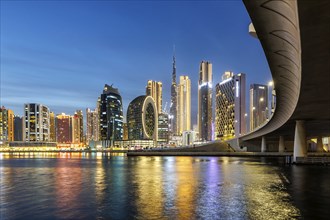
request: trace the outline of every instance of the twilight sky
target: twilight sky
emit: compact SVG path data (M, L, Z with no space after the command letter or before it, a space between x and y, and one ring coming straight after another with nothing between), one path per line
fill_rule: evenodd
M125 117L128 105L135 97L145 94L145 86L149 79L163 82L163 108L167 101L169 108L172 67L173 44L176 48L177 76L188 75L192 85L192 122L196 123L197 111L197 84L199 64L203 59L213 63L213 85L220 82L221 76L226 70L247 73L247 98L249 85L254 82L264 84L271 80L269 68L259 41L248 34L249 17L243 3L239 1L134 1L59 1L1 1L0 21L1 25L1 45L0 49L1 73L0 83L1 87L1 105L13 110L15 114L22 115L24 103L36 102L46 105L57 114L63 112L71 114L78 109L95 108L97 99L106 83L118 88L123 98Z

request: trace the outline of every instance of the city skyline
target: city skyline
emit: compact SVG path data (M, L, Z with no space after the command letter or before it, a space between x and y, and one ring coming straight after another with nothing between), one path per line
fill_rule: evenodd
M185 74L191 79L192 97L192 106L196 106L198 67L201 60L211 60L213 67L214 83L218 83L224 71L243 72L247 74L247 84L268 82L271 78L266 60L259 41L251 37L247 32L250 19L241 2L208 2L204 4L200 2L140 2L141 4L122 2L79 2L74 4L65 2L1 2L1 105L13 110L15 114L22 115L24 103L42 103L58 114L62 112L73 114L76 109L95 108L99 92L104 84L112 84L122 91L124 115L130 102L138 95L143 95L147 80L161 81L163 85L163 105L170 106L170 93L172 66L173 46L175 44L177 75ZM192 107L192 125L197 123L197 109ZM209 17L197 16L199 9L211 12ZM204 30L204 34L200 34L200 28ZM137 17L137 12L143 14ZM62 18L56 18L60 13Z

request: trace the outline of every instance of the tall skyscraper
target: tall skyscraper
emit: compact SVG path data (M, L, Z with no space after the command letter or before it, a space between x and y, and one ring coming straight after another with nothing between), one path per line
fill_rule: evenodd
M178 132L177 131L177 93L176 74L176 65L175 56L173 56L172 78L171 93L171 101L170 108L169 123L170 135L171 137L176 136Z
M114 141L121 140L123 139L123 110L122 99L118 90L118 89L113 87L106 84L100 98L99 112L100 134L100 140L104 142L103 146L114 146Z
M82 110L76 110L76 111L73 117L73 133L74 131L73 138L73 142L77 144L80 144L84 142L83 122L83 114Z
M70 144L73 142L73 138L72 117L73 116L67 115L64 113L60 114L59 113L56 117L56 138L58 143L65 144Z
M23 141L23 118L19 116L14 116L14 141Z
M127 123L123 123L123 140L126 140L124 141L128 140L128 124Z
M163 112L159 114L158 115L158 143L163 144L167 144L169 141L169 117L167 113Z
M222 78L222 82L218 83L216 86L216 97L215 130L215 139L228 139L233 138L246 133L246 123L245 94L245 74L241 73L236 75L232 72L225 72Z
M268 87L265 85L255 84L251 84L250 87L250 131L254 130L256 128L266 121L268 113Z
M24 135L23 140L26 141L30 142L37 141L35 142L44 141L49 141L50 139L50 119L49 114L50 112L48 107L41 104L33 103L27 103L29 104L24 104L24 124L23 122L24 130Z
M86 138L88 144L91 141L98 141L99 139L99 119L98 110L96 109L93 111L88 108L86 110L86 118L87 125L86 127L87 129Z
M157 111L154 99L150 96L140 96L136 98L129 104L127 112L128 136L128 140L153 140L157 143L158 133L158 120Z
M54 112L50 112L49 117L50 115L50 140L48 141L52 142L56 142L56 133L55 120L55 116Z
M198 126L199 136L200 140L204 140L208 141L212 140L212 65L210 62L206 61L202 61L200 65L199 73L198 88Z
M1 107L0 110L0 140L5 141L14 141L14 115L13 111L4 107Z
M8 134L7 119L7 109L6 111L5 107L1 107L0 110L0 141L6 141L8 137L7 132Z
M177 115L178 135L182 135L184 131L188 131L191 130L191 82L188 76L180 76L180 79L178 87L177 86L178 92L178 97L177 95L178 101L177 107L178 111Z
M162 82L153 81L149 79L146 88L146 95L149 96L153 97L153 100L154 98L156 104L157 112L160 113L162 112Z
M72 123L72 143L76 144L80 144L81 143L80 139L81 141L81 135L84 135L80 133L81 121L78 114L76 113L71 117Z

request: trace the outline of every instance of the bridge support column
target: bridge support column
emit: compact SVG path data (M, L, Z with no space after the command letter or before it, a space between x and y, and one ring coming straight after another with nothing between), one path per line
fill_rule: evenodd
M299 157L303 157L307 156L307 151L306 136L305 125L303 120L298 120L297 119L295 128L294 147L293 158L293 162L296 162L296 158Z
M279 138L279 151L280 153L284 152L285 146L284 142L284 138L285 137L281 136Z
M264 136L262 136L261 148L261 152L266 152L266 137Z
M324 151L323 148L322 137L320 136L318 136L317 139L316 152L323 152Z

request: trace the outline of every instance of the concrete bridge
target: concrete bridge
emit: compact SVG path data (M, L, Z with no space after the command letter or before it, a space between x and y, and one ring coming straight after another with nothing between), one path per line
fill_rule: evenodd
M268 142L277 143L279 152L283 152L285 144L290 141L293 145L293 159L295 163L297 157L307 157L307 139L317 138L317 151L322 151L322 137L330 136L330 12L330 0L325 0L243 0L265 53L272 74L276 96L276 110L268 122L252 132L231 141L232 146L260 145L261 152L267 151L266 147Z

